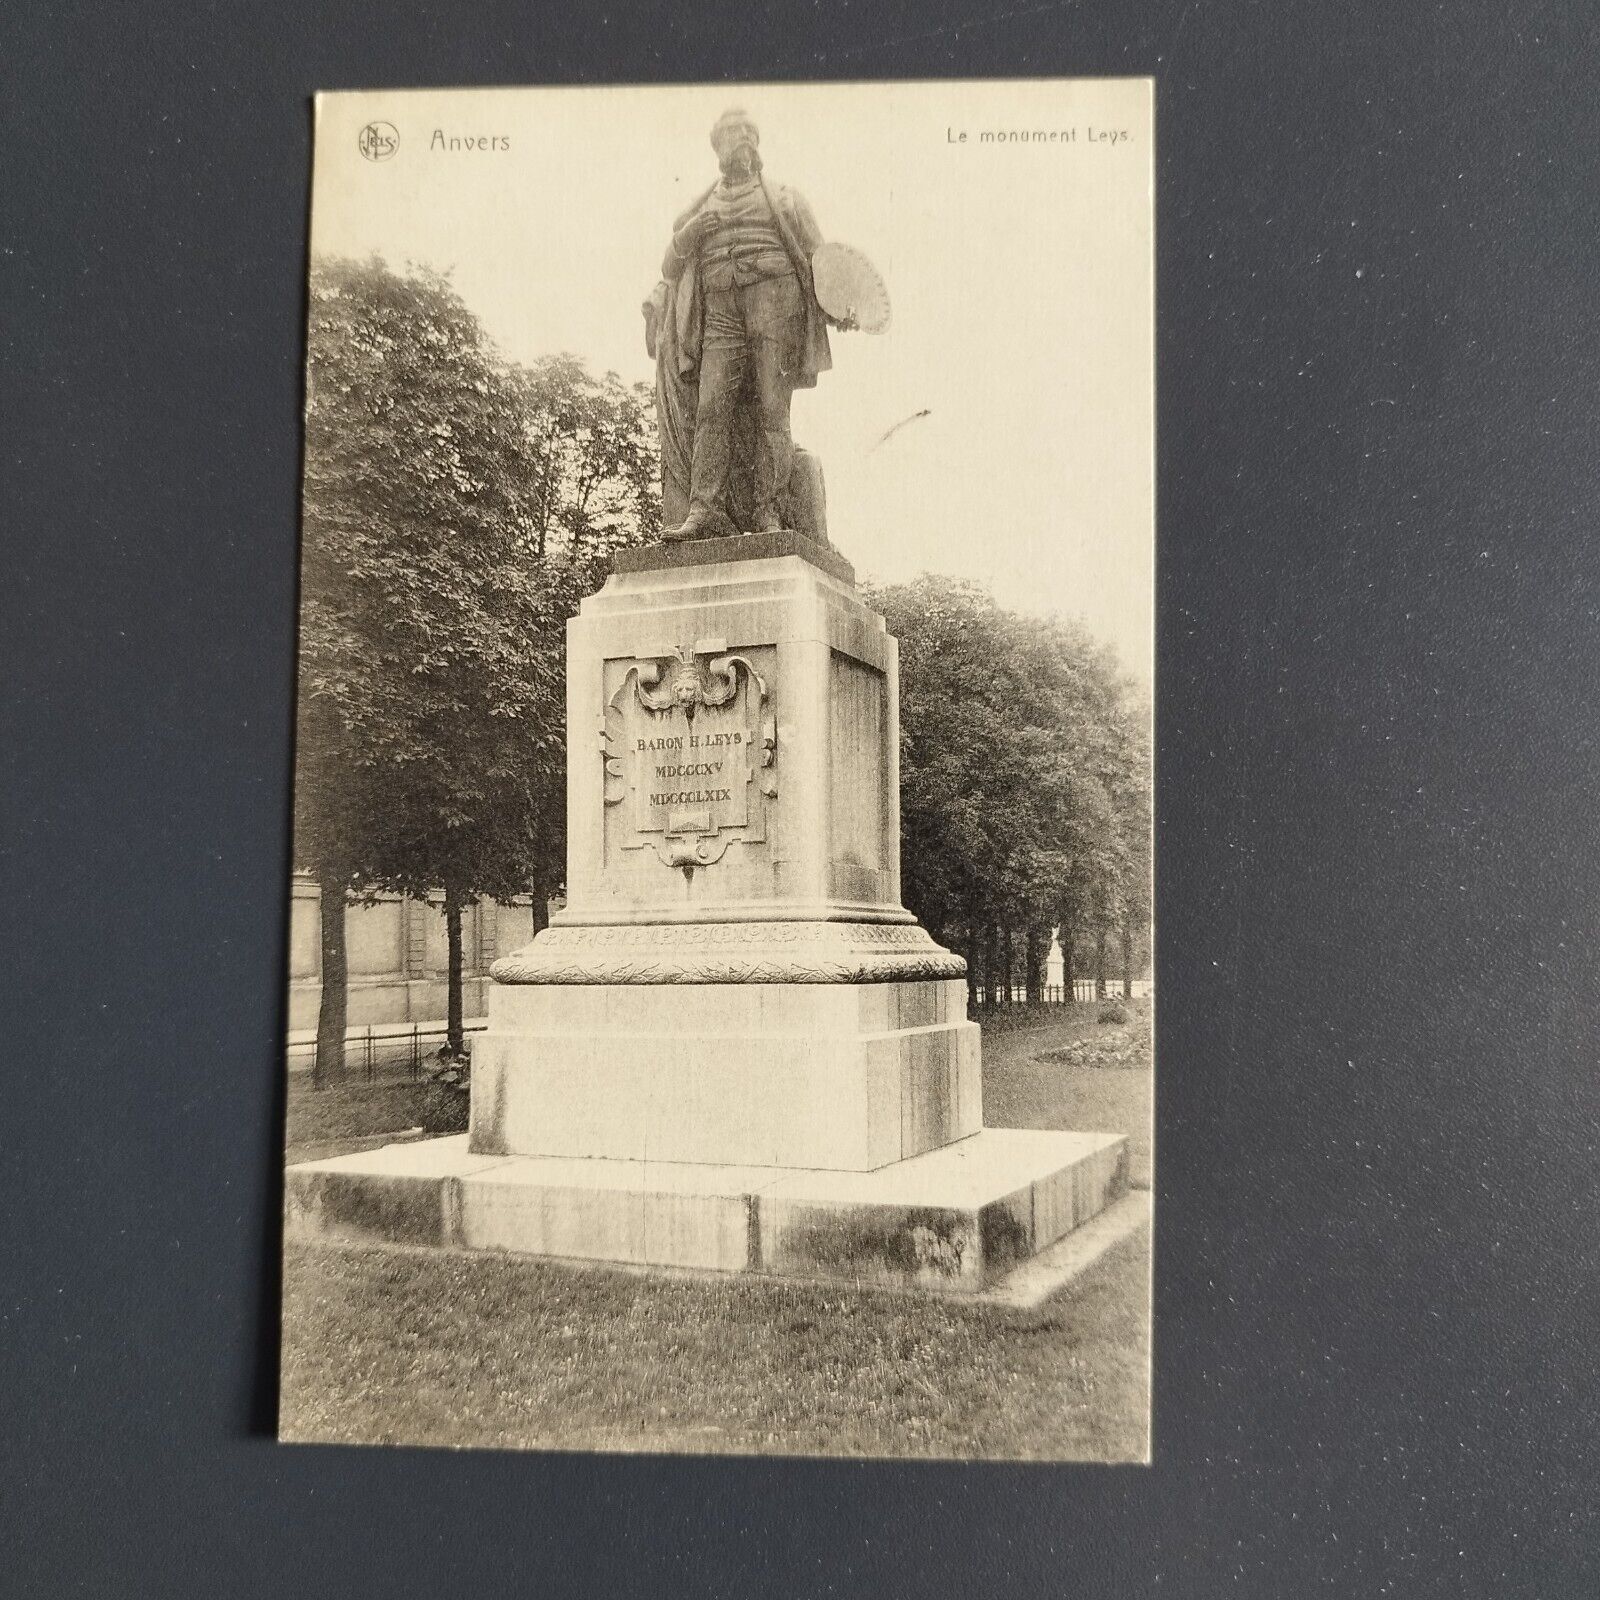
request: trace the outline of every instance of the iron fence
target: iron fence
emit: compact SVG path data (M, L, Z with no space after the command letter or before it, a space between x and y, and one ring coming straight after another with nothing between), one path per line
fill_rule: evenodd
M1033 1004L1051 1006L1090 1003L1102 998L1108 1000L1123 998L1123 981L1119 978L1105 980L1103 994L1097 993L1097 980L1093 978L1078 978L1070 985L1042 985L1036 998L1030 999L1026 986L1022 984L988 986L980 982L973 989L973 1005L987 1010L1010 1005ZM1131 986L1134 998L1146 998L1151 992L1150 980L1134 980Z
M422 1024L370 1024L346 1033L344 1073L345 1082L356 1076L369 1083L382 1077L418 1080L422 1075L425 1061L445 1044L449 1034L445 1021ZM307 1071L313 1066L316 1050L315 1038L291 1040L286 1047L290 1071ZM469 1055L473 1037L487 1025L482 1018L464 1024Z

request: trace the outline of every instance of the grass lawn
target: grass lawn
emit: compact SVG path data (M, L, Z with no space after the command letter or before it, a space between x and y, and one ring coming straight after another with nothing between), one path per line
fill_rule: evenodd
M1150 1188L1152 1180L1153 1077L1150 1061L1150 1001L1132 1001L1128 1025L1103 1025L1095 1022L1097 1007L1089 1004L1057 1009L1035 1025L1010 1029L992 1036L986 1027L984 1041L984 1121L991 1126L1073 1129L1122 1133L1130 1138L1130 1179L1136 1187Z
M646 1451L1124 1459L1143 1455L1148 1331L1144 1312L1147 1242L1136 1234L1040 1311L1022 1314L910 1296L745 1279L683 1279L518 1259L439 1252L293 1246L286 1257L282 1422L285 1437L323 1441Z
M1144 1455L1147 1400L1149 1235L1145 1229L1122 1241L1044 1307L1026 1312L913 1295L741 1278L672 1276L495 1256L294 1244L285 1252L282 1434L295 1440L608 1450L1129 1460ZM1103 1129L1132 1135L1135 1182L1150 1182L1148 1007L1136 1004L1128 1025L1097 1025L1090 1005L985 1032L985 1121L992 1125ZM405 1082L290 1091L290 1149L318 1155L380 1141L374 1136L460 1115L459 1102L435 1086ZM1096 1067L1101 1057L1141 1063Z

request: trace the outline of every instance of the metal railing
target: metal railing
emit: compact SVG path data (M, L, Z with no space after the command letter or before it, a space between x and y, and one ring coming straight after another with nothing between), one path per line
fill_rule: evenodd
M1030 1000L1025 984L997 985L993 989L979 981L973 992L973 1004L984 1009L1022 1004L1059 1005L1090 1003L1102 998L1107 1001L1123 998L1123 981L1119 978L1105 979L1103 996L1097 993L1097 981L1093 978L1077 978L1069 988L1064 985L1042 985L1035 999ZM1152 983L1148 979L1132 981L1133 998L1146 998L1152 993Z
M445 1043L449 1033L445 1021L422 1024L370 1024L347 1031L345 1043L344 1082L356 1077L371 1083L381 1075L420 1080L426 1058ZM316 1052L315 1038L290 1040L285 1049L290 1071L310 1071ZM465 1023L466 1043L470 1057L472 1038L487 1025L482 1018Z

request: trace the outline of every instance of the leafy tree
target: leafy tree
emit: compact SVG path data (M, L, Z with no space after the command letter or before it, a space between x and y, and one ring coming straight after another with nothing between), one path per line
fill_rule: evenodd
M1038 995L1051 925L1061 924L1069 960L1074 931L1103 931L1113 920L1133 938L1148 909L1148 889L1138 898L1139 872L1147 871L1149 763L1141 713L1110 652L1073 623L1008 613L978 586L925 575L912 583L881 589L871 596L900 642L904 899L939 939L965 944L974 996L981 974L990 1004L1016 981L1018 956L1029 995Z
M517 369L502 361L447 279L422 267L400 275L376 259L316 261L311 275L296 803L295 860L315 874L322 891L323 990L316 1073L342 1058L347 1006L343 935L345 898L392 890L419 896L443 887L449 951L448 1047L462 1049L462 910L482 896L509 898L537 879L553 885L563 847L564 622L615 546L645 525L649 504L637 460L642 414L636 397L625 429L622 385ZM561 386L599 416L541 455L542 395Z
M511 369L522 403L527 448L534 467L528 486L530 512L520 537L522 560L542 571L551 623L542 638L558 704L565 704L565 622L608 577L615 552L655 539L661 527L659 461L652 386L642 383L627 385L612 371L596 379L575 356L561 354ZM542 927L546 902L562 883L565 861L565 764L552 773L530 876L536 928Z
M1151 912L1152 856L1150 772L1151 760L1148 707L1141 701L1130 701L1117 723L1112 774L1108 783L1117 837L1109 900L1115 912L1124 997L1130 997L1137 953L1142 960L1148 951Z
M660 526L659 457L653 414L653 390L643 383L627 385L613 371L596 380L575 355L563 354L544 358L517 372L527 418L534 471L531 483L531 535L534 552L541 561L561 550L578 570L598 579L603 575L603 563L615 549L657 536Z

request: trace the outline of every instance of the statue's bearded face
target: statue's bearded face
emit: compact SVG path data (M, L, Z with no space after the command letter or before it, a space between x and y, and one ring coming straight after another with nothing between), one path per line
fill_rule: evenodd
M752 119L742 116L732 116L719 121L713 135L713 143L723 173L749 173L759 170L759 133Z

